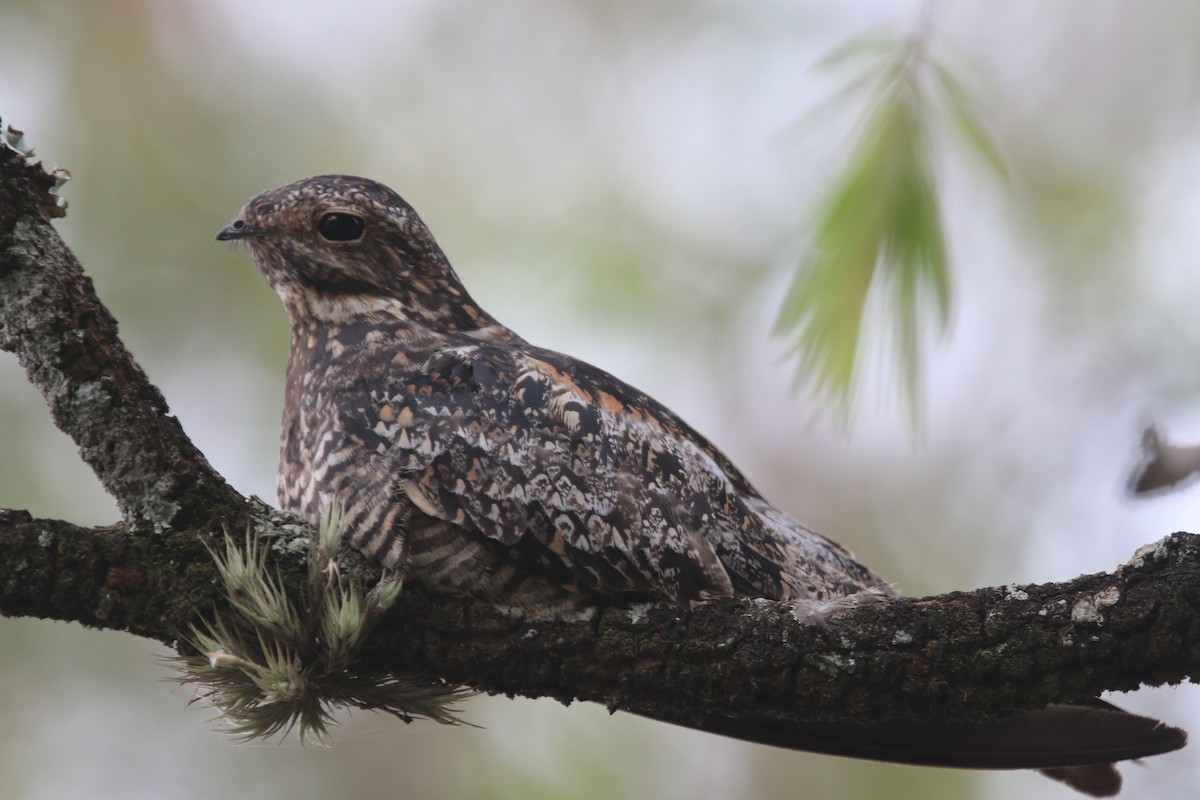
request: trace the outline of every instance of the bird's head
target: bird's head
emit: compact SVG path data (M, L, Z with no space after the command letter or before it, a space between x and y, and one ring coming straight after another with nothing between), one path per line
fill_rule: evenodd
M245 243L270 286L281 296L293 322L341 323L359 314L388 311L432 327L468 330L487 324L489 319L471 300L430 232L412 207L390 188L369 179L342 175L322 175L304 179L256 195L216 236L217 240Z

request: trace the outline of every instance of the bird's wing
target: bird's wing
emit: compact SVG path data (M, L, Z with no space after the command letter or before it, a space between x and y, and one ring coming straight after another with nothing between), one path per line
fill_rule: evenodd
M566 587L599 594L668 597L682 603L738 593L777 598L786 595L781 574L789 559L788 544L778 538L757 508L764 502L725 456L660 404L593 366L547 350L502 343L486 342L439 350L418 367L372 377L370 396L343 424L347 434L373 456L374 469L387 472L393 498L403 494L420 512L504 545L531 570Z

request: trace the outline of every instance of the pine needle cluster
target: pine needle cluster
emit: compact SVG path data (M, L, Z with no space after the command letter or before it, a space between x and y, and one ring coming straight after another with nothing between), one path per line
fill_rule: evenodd
M421 680L363 666L361 657L371 629L399 597L403 581L387 574L367 592L356 579L342 574L335 559L342 537L340 515L333 513L323 520L312 546L307 583L301 593L289 594L276 572L266 565L267 546L248 533L243 547L226 535L223 552L209 548L224 586L228 609L216 610L212 619L193 627L187 643L202 655L180 657L181 682L197 685L197 696L217 709L225 731L248 740L297 730L301 739L327 743L334 710L342 706L390 712L406 722L423 717L447 724L459 723L452 704L470 695L470 691L435 680Z

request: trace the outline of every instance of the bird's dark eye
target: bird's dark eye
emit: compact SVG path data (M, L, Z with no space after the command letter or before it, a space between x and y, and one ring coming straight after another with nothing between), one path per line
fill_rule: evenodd
M327 213L320 218L317 223L317 230L323 238L329 241L353 241L362 237L365 226L362 219L351 214L343 213Z

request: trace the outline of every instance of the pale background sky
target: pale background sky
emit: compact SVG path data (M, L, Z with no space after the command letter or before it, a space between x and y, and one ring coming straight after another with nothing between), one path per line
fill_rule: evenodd
M530 340L595 362L661 399L722 447L771 500L841 542L910 595L1054 579L1113 568L1141 545L1176 530L1200 530L1200 488L1138 503L1122 492L1145 414L1154 414L1174 440L1200 443L1200 316L1194 312L1200 293L1200 9L1185 2L942 3L935 11L934 43L956 53L985 87L985 117L1011 167L1002 188L949 140L938 158L955 273L955 311L950 334L930 350L924 434L910 436L882 378L869 381L850 424L791 383L792 366L769 328L807 237L805 222L844 156L855 109L813 114L848 78L814 66L823 55L872 28L900 34L916 25L919 3L889 2L426 0L383 3L0 0L0 117L25 131L44 157L71 170L69 217L57 224L120 322L124 338L199 446L239 490L272 499L287 330L282 310L244 254L213 242L214 233L253 193L306 175L332 171L369 175L398 189L423 215L478 301ZM483 730L353 715L327 751L287 742L237 746L216 734L161 662L165 650L143 640L45 621L0 620L0 794L19 800L75 798L699 798L1071 798L1072 793L1036 776L909 769L775 751L609 714L597 707L487 698L469 702L464 715ZM49 418L12 356L0 359L0 504L90 525L113 521L115 508ZM1126 768L1127 798L1186 796L1200 779L1200 756L1187 751ZM1200 731L1196 689L1183 687L1112 698L1120 704Z

